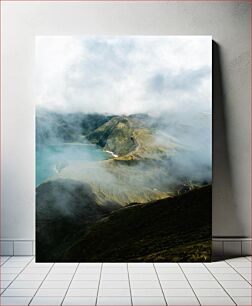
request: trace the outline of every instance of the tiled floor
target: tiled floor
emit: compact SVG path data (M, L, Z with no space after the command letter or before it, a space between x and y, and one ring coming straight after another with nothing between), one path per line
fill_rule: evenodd
M1 296L0 305L104 305L189 305L251 305L251 257L245 257L210 263L154 263L68 263L35 263L34 257L1 257Z

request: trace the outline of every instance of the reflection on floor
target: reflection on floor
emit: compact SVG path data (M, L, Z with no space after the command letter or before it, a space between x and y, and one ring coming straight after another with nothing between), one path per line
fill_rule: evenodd
M1 290L0 305L126 305L236 305L251 305L251 257L244 257L209 263L130 263L35 263L34 257L1 257Z

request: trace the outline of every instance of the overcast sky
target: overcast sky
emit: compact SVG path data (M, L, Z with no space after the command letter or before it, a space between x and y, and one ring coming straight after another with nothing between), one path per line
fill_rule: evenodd
M37 36L36 41L36 104L57 111L74 112L78 111L85 112L97 112L117 114L129 114L143 112L151 113L157 115L166 111L174 113L178 112L189 113L211 113L211 75L212 41L210 36L123 36L117 37L95 36Z

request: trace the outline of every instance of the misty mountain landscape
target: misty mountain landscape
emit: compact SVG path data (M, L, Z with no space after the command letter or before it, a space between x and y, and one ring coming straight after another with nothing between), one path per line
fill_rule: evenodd
M156 119L144 114L137 114L128 116L88 114L62 114L39 110L37 114L37 157L41 150L46 157L44 162L37 163L37 188L36 192L37 214L37 240L38 244L37 255L40 261L56 260L61 261L113 260L144 261L188 259L188 255L179 254L172 256L177 248L189 248L197 260L209 260L211 231L211 199L210 195L211 169L207 161L198 162L197 171L187 172L190 167L186 166L181 169L184 164L192 162L195 152L184 146L173 136L168 135L160 118ZM45 168L40 169L41 164L48 168L48 177L41 183L40 172L45 172ZM185 217L189 213L188 226L184 225ZM176 203L177 215L174 216L174 208L172 203ZM117 238L111 240L108 236L116 234ZM205 251L197 255L197 247ZM52 163L50 162L56 154L57 159ZM91 237L92 243L84 242ZM134 248L132 245L132 239L136 240ZM147 219L145 212L151 213ZM153 218L149 226L147 220ZM149 247L151 252L145 253ZM187 196L190 201L184 201ZM96 247L90 248L93 243ZM200 214L200 224L198 218Z
M111 262L210 261L211 253L212 137L211 75L211 37L205 36L37 36L36 41L36 65L35 69L36 97L36 262Z

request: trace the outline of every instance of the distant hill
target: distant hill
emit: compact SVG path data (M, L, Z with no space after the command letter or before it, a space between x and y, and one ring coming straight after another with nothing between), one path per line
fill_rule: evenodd
M124 162L136 161L146 159L158 159L168 156L166 155L176 147L174 143L169 139L163 139L161 144L156 142L156 138L162 138L153 127L153 120L148 115L140 114L125 116L115 116L92 132L87 135L87 139L92 142L105 149L106 150L114 152L118 157L114 158L115 161Z
M211 216L212 212L211 199L211 186L205 186L172 198L160 200L145 204L133 204L115 211L95 223L89 230L87 234L75 241L62 256L62 260L69 261L101 261L108 262L127 261L131 262L144 261L203 261L211 259L211 224L212 220Z
M130 121L127 117L121 116L116 116L111 119L105 123L89 134L87 135L87 139L92 142L107 150L111 151L118 155L124 155L130 152L136 148L137 144L133 136L134 129L131 126Z
M167 153L175 148L175 144L169 139L162 139L162 145L155 142L155 139L162 137L156 133L157 120L145 114L135 114L127 116L122 116L98 114L68 113L70 114L53 112L38 108L36 112L36 145L80 142L89 141L105 150L110 151L119 156L114 160L127 162L132 160L153 159L159 159Z
M68 142L82 142L85 136L92 132L100 126L111 119L114 116L99 114L95 114L71 113L67 114L63 113L48 111L47 110L38 108L36 111L36 145L51 144L61 143Z

